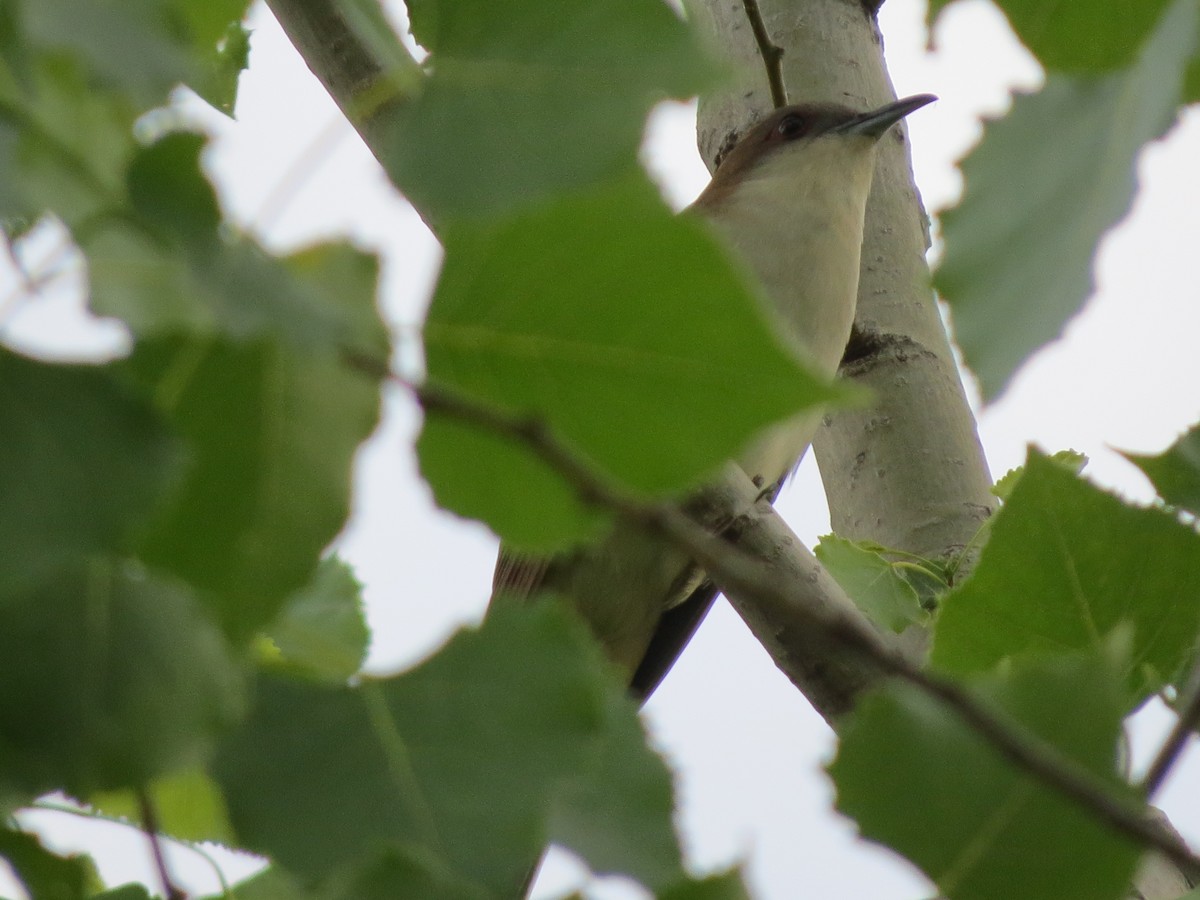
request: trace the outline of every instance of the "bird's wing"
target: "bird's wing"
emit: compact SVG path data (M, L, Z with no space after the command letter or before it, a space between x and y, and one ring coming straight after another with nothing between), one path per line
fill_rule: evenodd
M493 576L493 596L505 594L521 598L530 598L540 590L551 564L551 558L515 553L501 547Z
M697 630L711 608L719 592L713 583L705 579L683 602L664 612L652 637L649 645L631 680L630 692L639 703L645 703L672 667Z

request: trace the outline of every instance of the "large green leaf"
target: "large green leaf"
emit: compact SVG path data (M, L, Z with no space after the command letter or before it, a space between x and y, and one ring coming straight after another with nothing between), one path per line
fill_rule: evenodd
M695 34L660 0L559 0L551 10L540 0L414 0L408 4L414 37L432 52L429 78L422 94L399 110L386 162L399 187L422 211L438 220L465 214L495 214L602 180L628 168L635 159L646 114L653 103L665 97L688 97L712 80L713 68L703 55Z
M144 524L180 469L182 448L150 407L116 382L110 367L51 365L22 357L0 347L0 522L0 589L33 582L48 569L97 551L117 551L130 545L138 528Z
M598 469L638 491L662 494L692 486L736 452L757 429L805 407L847 395L812 377L773 333L739 271L728 262L701 220L671 216L648 181L636 176L598 190L558 201L495 226L455 226L445 234L446 260L426 324L425 343L429 379L496 408L535 417ZM519 443L436 413L429 414L419 445L422 469L442 506L485 521L503 538L525 548L561 545L585 535L592 526L569 487Z
M248 721L223 742L214 768L241 840L311 882L335 870L363 876L381 864L380 851L399 854L386 867L391 877L434 878L465 890L472 882L494 893L513 893L553 831L548 822L582 822L586 811L569 806L595 797L594 780L609 786L602 810L588 806L593 819L575 849L656 885L682 875L672 828L669 775L645 748L632 704L606 672L595 648L557 604L498 609L478 632L461 632L434 658L407 674L350 688L325 686L275 675L260 680L256 709Z
M322 552L342 528L349 510L353 458L359 444L374 430L379 410L378 384L331 357L306 355L270 342L170 341L142 341L124 367L131 380L156 399L161 412L187 444L191 462L172 503L156 520L141 544L142 557L202 588L229 634L244 638L269 622L289 596L310 580Z
M1135 0L1115 3L1110 0L1077 0L1049 3L1044 0L995 0L1020 39L1046 69L1069 72L1099 71L1123 67L1131 62L1139 46L1160 19L1170 0ZM953 0L930 0L927 16L931 24Z
M863 702L843 730L838 755L830 770L837 787L837 808L857 821L864 836L895 848L923 869L947 897L957 900L1008 900L1018 897L1064 900L1116 900L1123 895L1140 850L1115 834L1095 816L1015 768L945 708L911 686L895 684ZM990 676L973 681L976 694L1043 739L1053 743L1061 754L1111 786L1115 796L1133 798L1116 773L1117 749L1125 704L1118 669L1101 654L1084 658L1045 660L1016 666L1003 678Z
M1172 680L1195 646L1200 620L1200 535L1164 511L1131 507L1033 451L1009 499L992 523L992 535L971 578L947 597L936 628L931 663L954 673L986 671L1005 658L1095 649L1123 623L1132 627L1129 684L1131 703L1137 703Z
M94 791L139 785L160 773L200 761L216 734L242 712L242 675L224 640L186 589L122 562L98 559L65 569L31 588L0 594L0 781L32 794L62 788L79 797Z
M982 142L962 165L965 183L962 203L942 215L946 252L935 278L935 286L952 308L955 337L988 399L998 396L1025 357L1057 336L1093 290L1092 263L1100 237L1128 211L1136 186L1135 161L1142 146L1168 130L1181 103L1183 78L1200 33L1196 0L1177 0L1129 68L1115 74L1089 78L1050 73L1040 93L1016 96L1010 115L987 124Z
M1159 494L1168 503L1200 516L1200 426L1195 426L1159 455L1146 455L1129 453L1123 454L1138 466L1152 482Z

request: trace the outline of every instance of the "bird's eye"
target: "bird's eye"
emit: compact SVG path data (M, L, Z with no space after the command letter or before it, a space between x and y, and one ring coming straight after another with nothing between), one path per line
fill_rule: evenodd
M778 124L776 129L779 136L785 140L792 140L802 136L808 131L809 122L800 115L790 114L781 119Z

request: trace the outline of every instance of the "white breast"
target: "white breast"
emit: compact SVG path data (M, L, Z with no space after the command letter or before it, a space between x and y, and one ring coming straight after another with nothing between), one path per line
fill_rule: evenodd
M865 207L874 167L874 143L822 138L793 147L785 147L757 166L753 173L714 209L704 211L761 284L769 315L778 323L779 331L820 374L831 377L836 371L848 340L855 310ZM809 412L772 428L740 455L739 461L751 476L759 475L769 484L794 468L819 425L820 413Z

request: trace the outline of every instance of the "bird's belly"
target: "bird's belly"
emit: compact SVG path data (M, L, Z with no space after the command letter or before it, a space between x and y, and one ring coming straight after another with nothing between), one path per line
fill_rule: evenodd
M757 437L738 455L737 462L750 477L765 486L773 484L792 472L802 457L820 425L824 412L819 409L806 411L769 427Z

